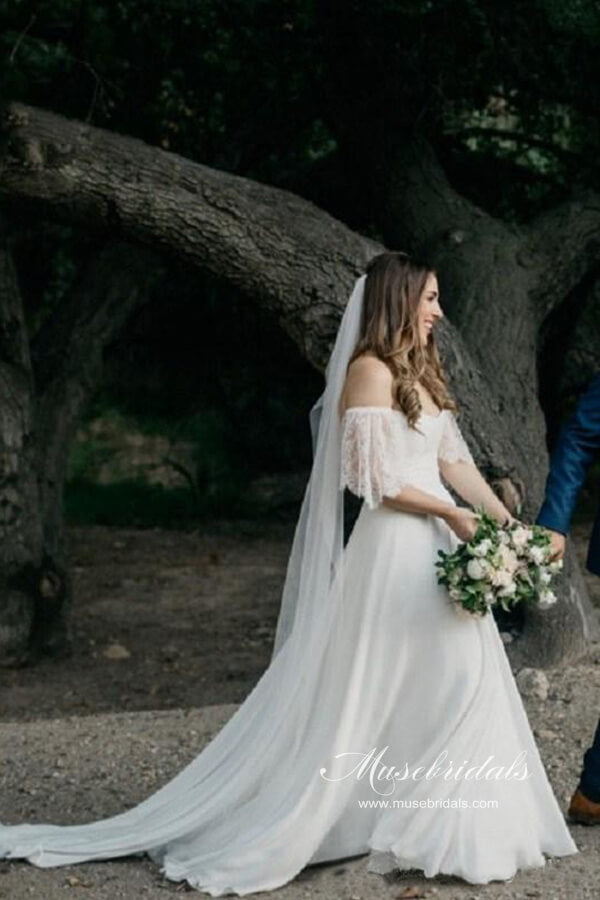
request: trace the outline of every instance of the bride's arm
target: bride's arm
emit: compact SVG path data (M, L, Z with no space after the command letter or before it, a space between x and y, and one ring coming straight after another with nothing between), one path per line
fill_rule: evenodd
M477 516L472 510L449 503L432 494L410 485L404 485L399 494L392 497L386 496L382 499L382 504L402 511L433 515L443 519L461 540L469 541L473 536L477 527Z
M468 447L461 433L453 413L449 411L445 413L447 418L438 454L438 462L440 473L444 479L460 497L472 506L483 506L486 512L502 523L513 520L511 513L496 495L476 466Z
M464 462L444 463L440 462L440 471L444 479L460 497L472 506L483 506L486 512L502 524L514 520L510 512L497 496L474 464Z
M477 526L477 517L471 510L459 507L434 495L408 484L403 484L400 490L392 495L385 494L381 499L382 505L402 511L437 516L445 520L461 540L469 540L473 535ZM378 407L390 409L392 405L392 376L387 366L379 360L369 357L363 357L354 361L349 368L345 391L346 407Z

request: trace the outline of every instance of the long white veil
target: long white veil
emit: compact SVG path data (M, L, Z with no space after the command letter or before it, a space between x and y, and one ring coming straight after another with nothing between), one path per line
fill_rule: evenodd
M335 603L334 584L341 584L340 564L342 560L344 528L343 492L340 488L341 427L338 406L346 375L348 362L359 338L366 274L362 274L356 281L340 323L334 346L325 371L326 388L311 409L309 416L313 449L313 463L303 500L289 559L272 654L274 659L294 627L314 625L320 605L327 603L332 607Z

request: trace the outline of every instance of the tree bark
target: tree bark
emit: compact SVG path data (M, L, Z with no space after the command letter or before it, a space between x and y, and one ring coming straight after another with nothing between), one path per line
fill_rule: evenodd
M369 258L384 247L355 233L316 206L288 192L214 170L134 140L20 104L10 104L2 124L6 149L0 157L0 190L9 197L44 204L56 214L115 231L125 239L157 247L229 282L250 298L272 311L312 365L324 370L349 289ZM540 325L540 277L548 263L532 228L526 231L497 221L452 191L430 148L407 137L404 145L396 146L386 222L394 245L425 251L438 269L447 318L440 331L441 352L453 391L463 412L461 423L481 469L512 509L530 520L539 507L547 464L544 418L538 401L537 336ZM514 660L527 658L530 665L550 665L579 656L598 625L574 562L569 560L573 575L559 605L544 613L544 624L530 616L521 638L508 648ZM586 229L593 230L594 214L590 207ZM573 279L580 270L565 266Z
M0 550L0 664L5 665L20 665L27 659L30 639L36 616L36 608L42 601L43 543L35 460L34 411L33 382L27 333L16 275L8 245L5 224L0 220Z

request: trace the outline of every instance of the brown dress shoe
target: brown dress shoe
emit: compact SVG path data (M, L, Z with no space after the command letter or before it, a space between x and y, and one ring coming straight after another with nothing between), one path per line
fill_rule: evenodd
M578 786L571 799L568 814L571 821L589 825L600 824L600 803L594 802L588 799L581 791Z

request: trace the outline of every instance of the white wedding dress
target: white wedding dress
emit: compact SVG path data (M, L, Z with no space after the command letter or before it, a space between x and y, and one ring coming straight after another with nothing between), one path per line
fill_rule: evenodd
M453 503L440 478L439 461L472 460L453 415L448 409L437 416L422 415L416 432L398 409L364 406L347 409L343 422L341 484L366 498L344 551L343 613L323 635L318 649L299 666L287 664L297 632L293 631L247 698L210 744L173 779L141 803L119 815L91 823L70 825L34 824L0 825L0 858L24 858L38 866L47 867L147 853L169 879L182 880L214 896L272 890L288 882L308 864L368 853L368 871L383 873L395 868L419 868L429 877L442 872L476 883L510 879L518 869L544 866L545 855L564 856L578 852L548 781L493 617L476 618L457 608L437 581L434 565L439 549L454 549L458 540L441 518L398 511L380 503L381 496L397 494L407 482ZM357 764L379 756L379 764L359 777ZM393 766L404 777L376 779L383 766ZM481 801L498 801L495 807L479 808Z

